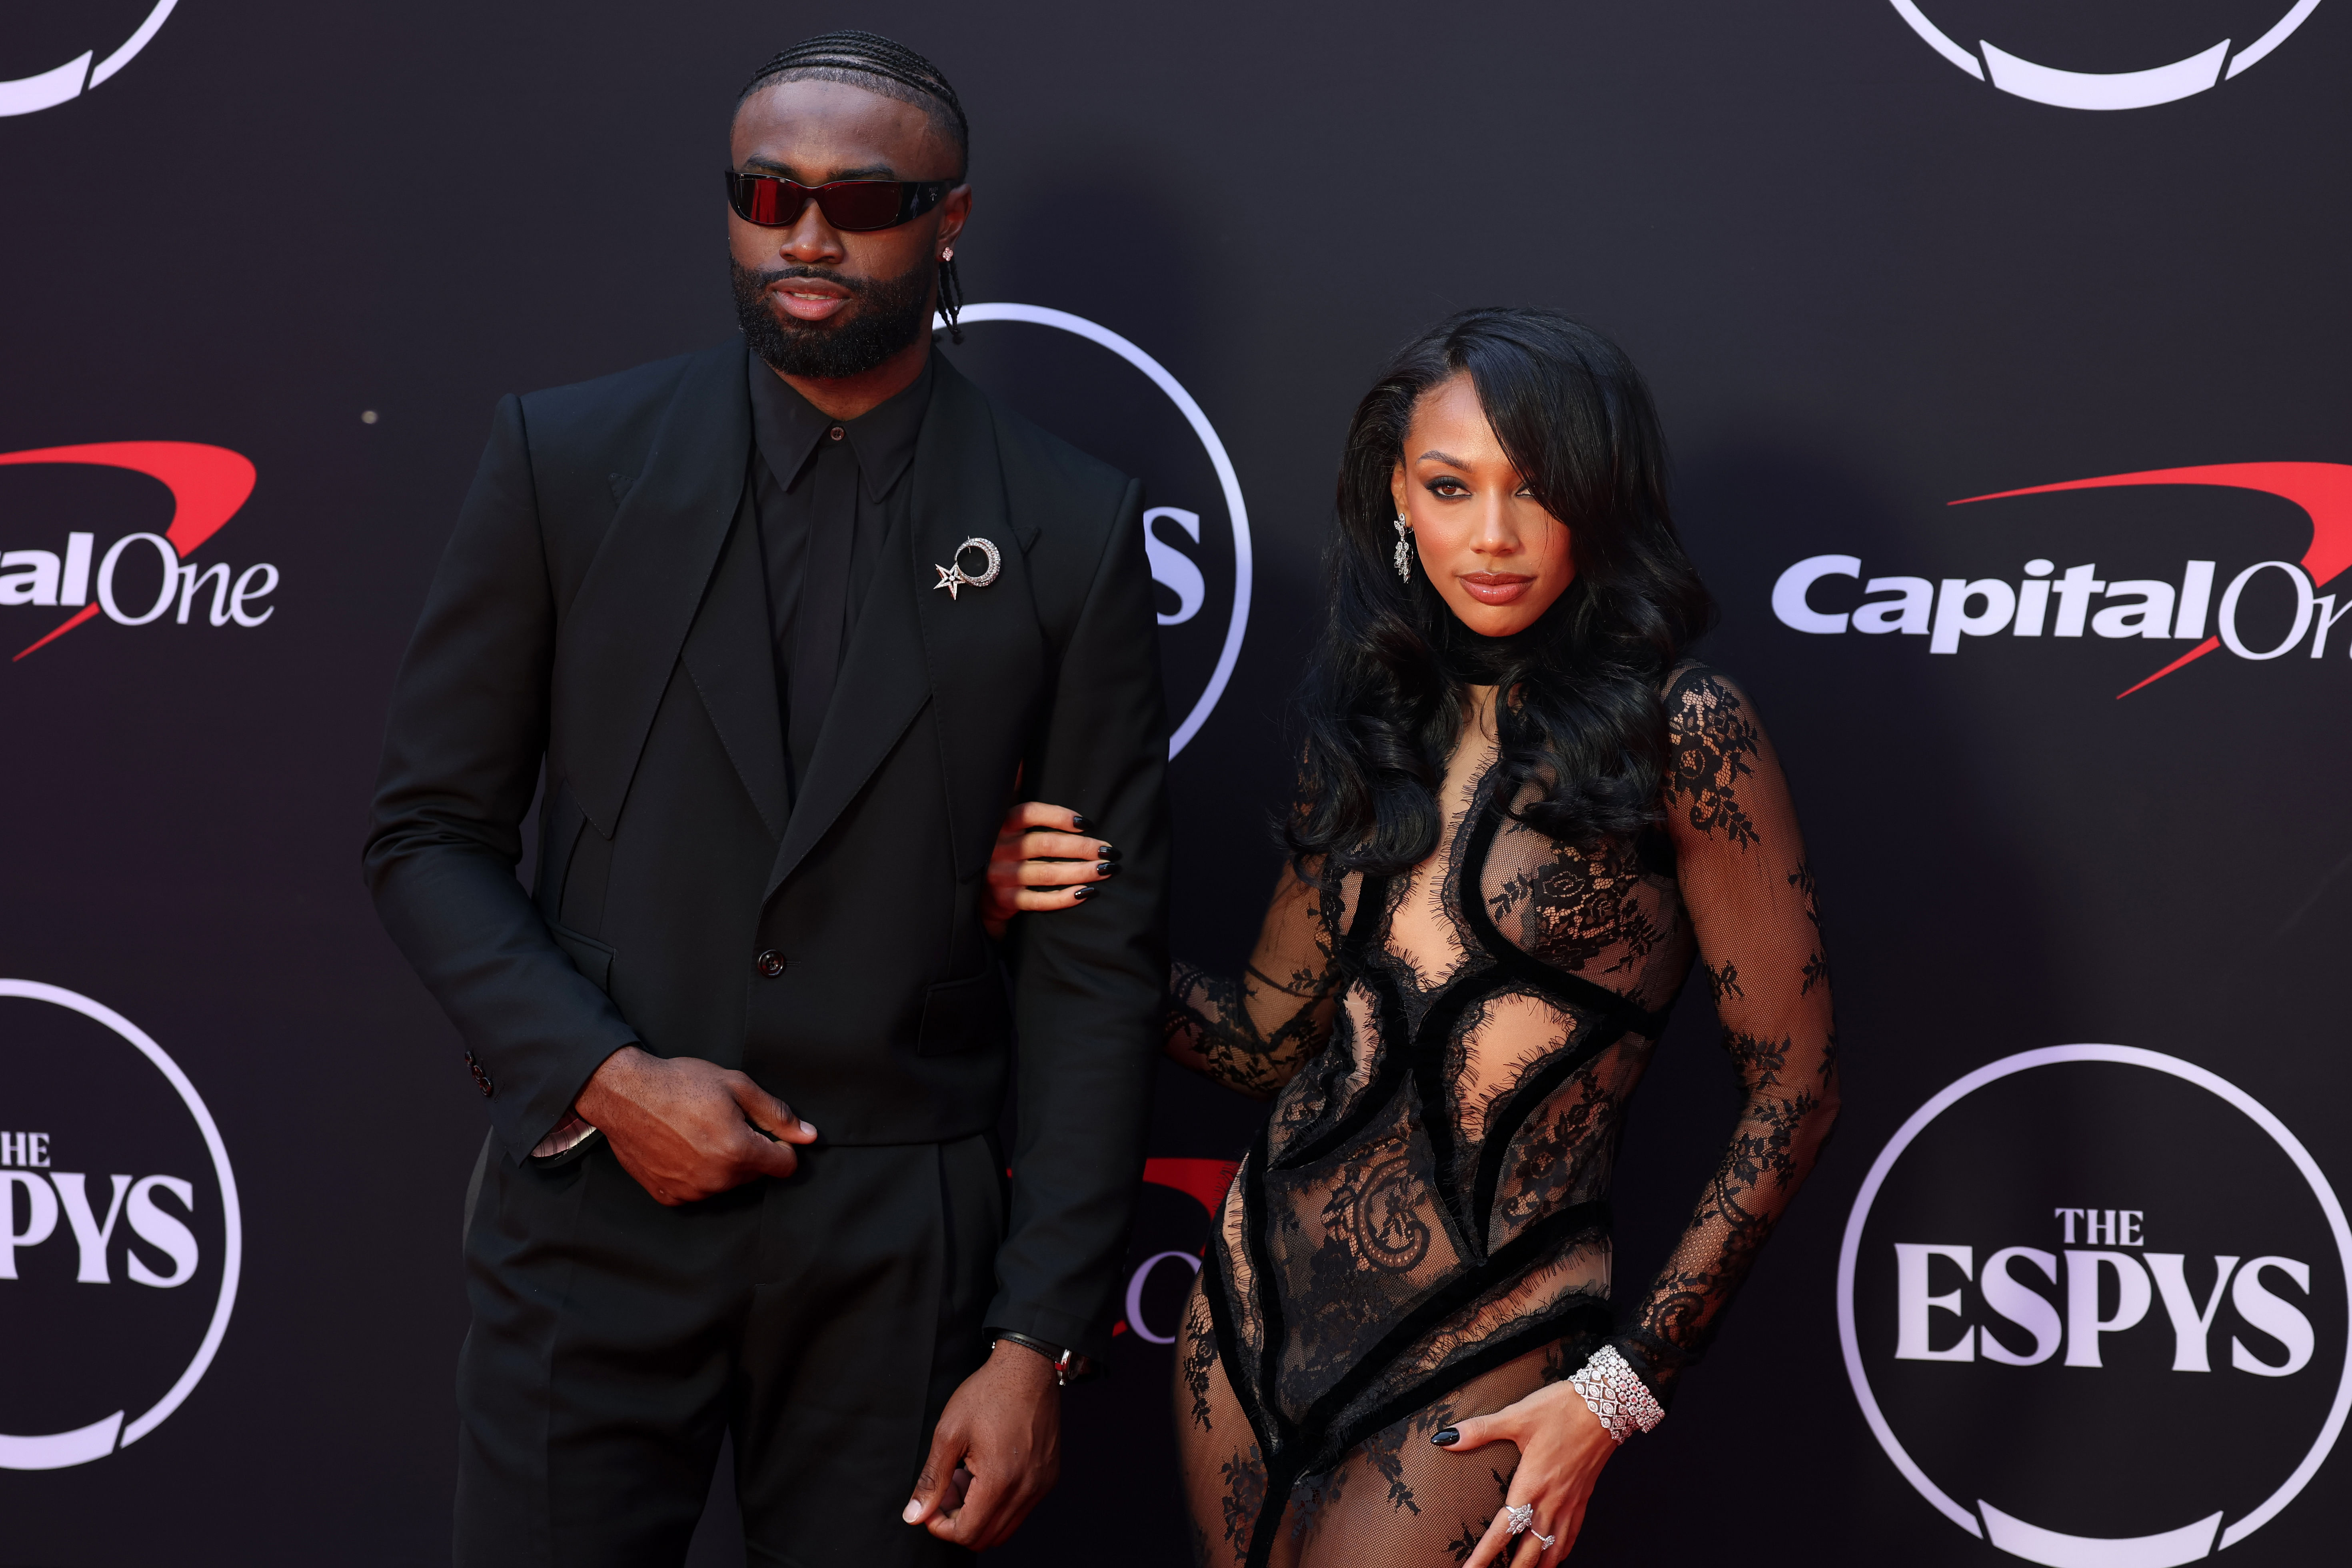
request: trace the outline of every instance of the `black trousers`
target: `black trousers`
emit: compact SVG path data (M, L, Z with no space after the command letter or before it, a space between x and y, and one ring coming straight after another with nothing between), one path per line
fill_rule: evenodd
M654 1203L599 1139L583 1158L551 1168L517 1164L492 1150L467 1226L466 1261L472 1315L457 1379L461 1436L455 1537L457 1568L654 1568L681 1563L703 1508L723 1436L731 1433L749 1562L761 1565L931 1568L971 1559L899 1519L942 1405L985 1354L980 1333L1004 1222L1004 1184L987 1138L946 1144L803 1149L800 1172L674 1210Z

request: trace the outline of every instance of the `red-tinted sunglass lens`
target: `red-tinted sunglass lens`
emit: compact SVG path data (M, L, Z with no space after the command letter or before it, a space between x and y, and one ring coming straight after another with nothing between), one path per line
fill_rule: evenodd
M855 181L836 183L816 188L813 194L829 223L840 229L857 231L874 230L892 226L899 220L903 185L896 181Z
M804 189L791 182L765 176L736 175L730 180L735 211L748 222L765 226L781 226L794 222L805 206L808 195Z

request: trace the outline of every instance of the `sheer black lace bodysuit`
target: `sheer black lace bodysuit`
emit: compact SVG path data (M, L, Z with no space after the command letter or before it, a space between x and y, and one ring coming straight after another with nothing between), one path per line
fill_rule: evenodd
M1777 759L1738 690L1713 672L1691 668L1667 692L1675 750L1664 826L1641 838L1579 851L1511 820L1495 785L1493 741L1471 730L1448 769L1442 847L1409 877L1315 886L1286 873L1249 973L1236 983L1179 968L1171 1043L1216 1078L1258 1094L1282 1085L1269 1121L1229 1192L1178 1345L1177 1423L1198 1558L1203 1564L1442 1564L1466 1557L1501 1502L1517 1454L1507 1444L1458 1456L1431 1446L1428 1434L1572 1373L1600 1343L1613 1342L1663 1402L1701 1350L1756 1252L1811 1165L1835 1111L1831 1003L1811 881ZM1746 1099L1734 1135L1675 1252L1626 1324L1611 1310L1610 1186L1623 1112L1696 954L1702 955Z

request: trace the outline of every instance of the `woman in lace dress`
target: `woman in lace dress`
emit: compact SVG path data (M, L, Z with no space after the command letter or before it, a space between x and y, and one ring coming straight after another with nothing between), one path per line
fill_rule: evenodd
M1340 478L1330 617L1307 685L1301 791L1284 829L1292 854L1244 975L1175 971L1167 1048L1178 1061L1274 1106L1226 1197L1177 1343L1180 1448L1199 1563L1244 1568L1558 1563L1570 1551L1601 1468L1629 1436L1654 1426L1818 1152L1837 1112L1831 996L1811 879L1780 763L1742 691L1684 655L1709 610L1664 507L1663 443L1645 388L1620 350L1560 314L1486 309L1457 315L1405 347L1356 411ZM1745 1101L1728 1145L1664 1270L1622 1318L1612 1312L1609 1194L1623 1114L1696 957L1703 965ZM1013 809L992 873L1002 911L1070 909L1117 861L1066 809L1036 802Z

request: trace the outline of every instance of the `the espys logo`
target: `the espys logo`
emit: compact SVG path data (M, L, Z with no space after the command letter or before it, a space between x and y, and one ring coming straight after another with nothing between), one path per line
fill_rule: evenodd
M1968 639L1991 637L2140 639L2195 644L2116 694L2130 695L2222 647L2242 659L2266 663L2303 648L2313 660L2325 657L2333 629L2352 609L2352 599L2317 592L2352 567L2352 466L2312 461L2214 465L2127 473L2036 486L1954 500L1953 507L2033 495L2150 486L2218 487L2262 493L2294 502L2309 526L2308 543L2297 561L2269 559L2245 563L2188 559L2164 577L2104 578L2095 561L2057 564L2057 550L2023 562L2021 579L1866 575L1860 556L1822 553L1797 562L1779 574L1770 595L1774 616L1790 629L1815 635L1898 633L1927 637L1931 655L1957 655ZM1846 608L1834 608L1841 579L1872 596ZM2342 649L2352 656L2352 628L2347 628Z
M1853 1394L1885 1454L1920 1495L1955 1525L2009 1554L2053 1568L2173 1568L2243 1541L2286 1509L2326 1463L2352 1405L2346 1289L2352 1229L2319 1164L2282 1121L2238 1087L2179 1058L2115 1045L2068 1045L2027 1051L1982 1066L1934 1096L1904 1123L1870 1168L1845 1227L1836 1287L1839 1331Z
M2004 92L2047 105L2079 110L2111 110L2149 107L2191 97L2237 76L2278 48L2316 9L2320 0L2218 0L2184 9L2192 15L2156 17L2142 5L2020 5L1983 0L1890 0L1895 9L1920 38L1957 68ZM2065 68L2048 63L2052 50L2090 56L2077 64L2126 63L2153 50L2159 63L2131 68ZM2029 44L2012 35L2008 40L2025 53L1999 47L1981 34L2005 27L2046 35ZM2164 36L2183 26L2192 29L2191 53L2174 55L2183 42ZM1979 37L1974 51L1954 38L1952 31ZM2205 41L2227 28L2234 35Z
M102 1458L152 1433L184 1402L211 1364L228 1326L240 1274L241 1225L236 1186L217 1127L191 1081L154 1039L121 1015L85 995L37 982L6 979L0 985L0 1342L11 1348L0 1404L0 1469L58 1469Z
M1147 555L1159 593L1162 660L1171 721L1171 756L1181 751L1205 723L1231 679L1245 635L1252 583L1252 554L1245 505L1232 461L1199 404L1157 360L1129 340L1091 321L1059 310L1016 303L979 303L961 308L960 324L1020 323L1054 329L1050 333L976 332L958 353L982 383L1048 429L1143 481L1148 504L1142 519ZM1132 372L1102 357L1106 349Z
M101 615L121 626L146 626L171 616L173 624L188 626L201 604L204 625L257 628L275 613L266 601L281 581L278 566L265 562L236 568L226 562L200 563L192 558L242 507L256 487L256 467L241 454L216 446L169 441L132 441L51 447L0 454L0 468L64 465L129 470L161 482L170 493L173 511L162 532L135 530L113 538L100 551L96 531L63 526L58 548L0 549L0 607L72 608L73 613L12 655L18 661Z
M149 44L175 8L178 0L156 0L130 35L100 58L95 48L87 48L58 65L30 75L0 81L0 117L21 115L57 106L105 83L131 61ZM85 7L75 7L79 17Z

